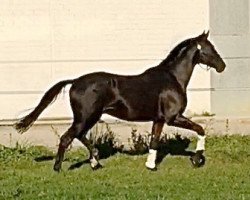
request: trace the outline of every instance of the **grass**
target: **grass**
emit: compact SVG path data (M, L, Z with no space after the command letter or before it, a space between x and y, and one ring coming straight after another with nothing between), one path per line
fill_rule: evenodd
M59 174L52 171L53 161L39 162L35 162L34 158L43 155L51 155L54 153L43 147L22 147L18 145L14 148L0 147L0 199L6 200L11 199L95 199L115 199L119 200L128 199L167 199L188 200L192 199L217 200L246 200L250 199L250 136L230 136L226 137L207 137L206 165L204 167L197 169L192 168L188 157L182 156L167 156L159 166L157 172L152 172L145 169L144 164L146 159L146 155L132 156L121 154L117 154L100 162L105 165L103 169L95 171L91 170L88 164L83 165L81 168L69 171L67 169L73 164L87 158L87 153L81 149L68 151L66 155L66 160L63 164L63 171ZM192 142L189 148L194 148L196 142Z

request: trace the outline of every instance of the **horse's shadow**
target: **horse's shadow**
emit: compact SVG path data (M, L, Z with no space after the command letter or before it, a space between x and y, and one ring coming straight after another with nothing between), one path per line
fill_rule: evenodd
M176 156L192 156L196 153L187 150L187 149L190 143L190 139L186 138L184 138L184 139L177 135L176 137L171 139L167 139L163 137L160 141L157 155L156 164L160 164L167 155ZM119 152L120 153L129 155L133 156L134 155L143 155L148 153L148 146L146 141L139 137L139 141L137 137L136 143L134 140L134 149L124 150L124 146L114 147L112 138L106 139L108 140L96 142L95 146L99 151L99 158L102 159L106 159L114 155ZM89 159L84 159L86 160L78 161L72 165L67 169L69 170L73 170L81 167L85 164L86 164L90 163ZM38 162L50 160L54 159L54 156L41 156L34 159L34 160Z
M168 141L161 141L159 147L157 155L156 163L160 164L167 155L176 156L187 156L191 157L191 156L195 155L195 152L187 150L191 141L187 138L182 139L180 136L176 136L178 137L171 139L166 140Z

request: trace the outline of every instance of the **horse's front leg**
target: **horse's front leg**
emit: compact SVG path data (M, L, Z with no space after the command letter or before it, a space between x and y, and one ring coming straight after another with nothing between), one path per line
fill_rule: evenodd
M200 167L200 166L204 165L205 159L204 155L203 157L203 153L205 150L205 132L201 125L195 123L187 118L181 115L177 115L176 118L169 123L167 124L169 125L178 127L191 130L196 132L198 134L198 138L197 142L196 151L195 155L191 157L192 164L196 167Z
M164 122L154 122L153 124L151 138L149 149L149 156L148 154L147 160L145 164L148 169L152 170L156 170L156 163L155 165L156 160L158 145L163 126L164 126Z

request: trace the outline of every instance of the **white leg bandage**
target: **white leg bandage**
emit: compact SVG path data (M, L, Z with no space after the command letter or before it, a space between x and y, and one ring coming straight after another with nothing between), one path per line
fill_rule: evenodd
M156 158L157 150L150 149L149 152L149 154L147 158L147 162L145 164L147 168L154 169L156 167L155 160L156 162Z
M94 158L96 157L92 157L92 159L90 159L90 164L92 168L93 168L98 165L98 161Z
M204 136L198 135L198 137L196 151L205 150L205 140L206 136Z

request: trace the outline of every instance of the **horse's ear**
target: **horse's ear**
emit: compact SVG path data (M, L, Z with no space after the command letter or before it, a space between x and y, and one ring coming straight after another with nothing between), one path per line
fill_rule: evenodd
M206 40L207 39L209 35L209 31L206 33L205 29L202 34L198 36L199 39Z
M207 39L209 35L209 29L206 34L204 30L204 37Z

